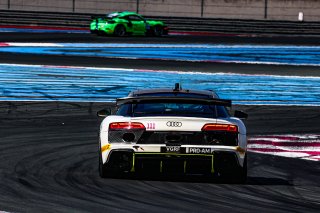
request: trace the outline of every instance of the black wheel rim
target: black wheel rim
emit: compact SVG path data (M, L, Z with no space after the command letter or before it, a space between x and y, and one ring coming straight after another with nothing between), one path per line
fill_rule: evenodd
M125 35L125 30L123 26L118 26L116 29L116 35L120 36L120 37Z
M162 34L162 28L158 26L157 25L154 29L154 34L157 36L161 36Z

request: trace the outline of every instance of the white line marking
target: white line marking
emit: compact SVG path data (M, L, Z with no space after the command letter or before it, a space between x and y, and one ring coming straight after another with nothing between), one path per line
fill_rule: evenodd
M7 42L9 43L5 43L9 45L9 46L22 47L61 47L65 46L63 44L55 43L31 43L33 42L27 43L11 42Z

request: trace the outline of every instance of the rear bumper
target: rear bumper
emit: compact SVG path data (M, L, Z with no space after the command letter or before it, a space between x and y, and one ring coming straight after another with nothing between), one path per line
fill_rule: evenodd
M162 174L196 174L213 175L222 172L230 171L237 167L242 167L245 153L242 149L241 153L237 147L228 147L188 146L181 146L181 150L167 150L166 146L150 145L127 147L122 147L118 145L111 145L110 150L101 153L104 159L104 165L109 170L113 170L117 172L135 173Z

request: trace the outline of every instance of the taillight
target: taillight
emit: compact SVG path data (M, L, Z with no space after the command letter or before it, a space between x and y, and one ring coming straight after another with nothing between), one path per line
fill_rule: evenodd
M238 132L238 127L237 125L229 124L206 124L202 127L202 131L223 131L234 132Z
M134 122L117 122L113 123L110 123L109 126L109 130L113 130L130 129L145 129L145 127L142 123Z

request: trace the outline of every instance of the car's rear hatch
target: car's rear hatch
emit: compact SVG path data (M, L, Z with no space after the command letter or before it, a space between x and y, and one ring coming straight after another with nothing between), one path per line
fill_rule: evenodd
M116 142L131 142L139 144L156 144L177 145L213 145L238 146L238 131L233 129L232 130L228 129L228 126L234 126L233 124L225 120L219 119L197 118L189 117L138 117L129 119L131 123L141 123L146 129L124 129L113 131L109 131L109 140L111 143ZM205 128L209 125L214 126L214 128Z

